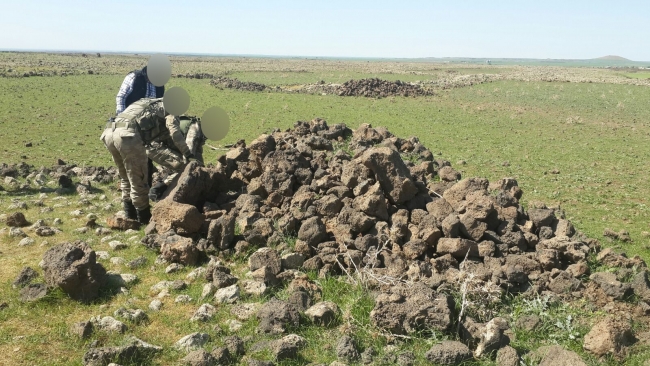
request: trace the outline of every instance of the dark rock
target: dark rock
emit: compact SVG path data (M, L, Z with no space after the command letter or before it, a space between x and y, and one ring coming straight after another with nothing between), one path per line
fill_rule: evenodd
M347 336L343 336L338 342L336 348L337 358L345 362L353 362L357 361L360 357L359 353L357 349L354 341L351 337Z
M264 333L278 334L287 331L287 327L297 327L300 322L300 315L296 307L288 303L278 300L272 300L262 305L256 316L259 320L258 330Z
M370 314L371 321L375 326L385 329L394 334L410 334L422 329L430 329L441 331L449 330L453 321L452 317L453 301L450 297L437 293L422 284L417 284L411 288L403 286L396 286L390 289L390 292L380 294L376 299L375 307Z
M23 213L19 212L15 212L11 214L6 218L6 222L7 226L12 227L24 227L30 225L28 221L26 219Z
M98 297L100 288L104 283L106 279L106 271L102 265L97 263L95 253L88 245L82 242L77 242L73 243L63 243L52 248L45 252L43 259L43 265L45 282L51 287L59 287L72 298L84 302L90 302Z
M429 349L425 356L430 362L441 365L448 365L453 366L462 364L464 362L472 359L472 354L468 347L461 343L456 341L443 341L442 343L435 345Z
M625 284L618 281L615 274L607 272L599 272L591 275L590 280L595 283L609 296L617 300L621 300L630 295L632 290L629 284Z
M185 364L191 366L212 366L216 365L216 361L214 357L209 353L202 349L192 351L184 357L181 361Z
M410 172L402 160L398 152L385 147L369 148L358 160L372 171L376 176L383 190L392 204L396 204L405 203L415 196L418 191L411 177Z
M12 284L13 288L22 288L30 284L31 282L38 277L38 273L30 267L24 267L15 279Z

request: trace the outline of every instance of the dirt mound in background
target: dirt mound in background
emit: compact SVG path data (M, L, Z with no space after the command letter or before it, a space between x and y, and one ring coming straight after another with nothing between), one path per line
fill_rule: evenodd
M340 96L359 96L381 98L392 96L405 96L403 97L433 95L433 93L423 88L419 85L400 81L389 81L375 78L370 79L350 80L337 88L336 93Z
M393 96L411 97L433 95L432 91L423 87L420 83L410 83L399 81L389 81L376 78L355 80L348 81L343 84L327 84L323 81L314 84L298 85L288 85L272 87L263 84L252 82L244 82L237 79L223 76L219 76L211 80L211 85L221 88L235 89L249 91L271 91L291 93L324 94L335 94L341 96L359 96L375 98L383 98Z
M223 76L219 76L212 79L210 84L216 87L223 88L242 90L247 91L253 91L257 92L264 91L271 88L263 84L252 82L247 82L241 81L235 78L231 78Z

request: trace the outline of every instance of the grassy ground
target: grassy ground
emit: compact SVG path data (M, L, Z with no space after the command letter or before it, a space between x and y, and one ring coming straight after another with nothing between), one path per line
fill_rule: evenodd
M443 91L431 97L371 99L347 97L245 92L215 89L205 80L173 78L167 86L183 86L192 98L189 114L200 115L210 106L220 106L230 113L231 131L223 141L207 143L219 147L242 138L248 141L273 128L290 128L295 121L323 117L331 124L344 122L353 129L363 122L385 127L400 137L416 136L440 158L448 160L467 177L480 176L493 180L508 176L516 178L524 191L525 205L537 200L562 207L577 229L631 254L650 260L650 240L644 233L650 230L646 165L650 158L650 112L646 109L650 88L643 86L585 83L503 81ZM137 58L102 57L101 74L59 77L0 78L0 162L52 166L58 158L80 165L113 165L99 138L106 119L113 114L115 96L124 72L142 61ZM89 344L68 334L69 325L96 315L111 315L120 306L148 308L150 286L163 279L184 279L190 268L168 276L161 266L154 265L155 254L134 243L127 250L110 254L131 260L144 255L149 264L135 270L103 261L108 269L137 274L140 280L127 295L107 296L95 305L80 305L55 292L45 301L23 305L17 299L17 292L10 283L24 265L36 267L48 245L17 246L18 239L0 238L0 300L8 303L10 308L0 311L0 364L77 365ZM275 85L324 81L341 83L352 78L377 77L409 81L439 78L442 74L491 73L503 69L429 66L397 67L381 64L324 62L289 62L280 67L253 60L241 68L210 65L209 72L228 71L230 76ZM326 329L310 326L296 330L310 342L302 357L306 360L331 363L336 357L331 341L344 332L352 333L363 348L373 346L381 352L387 341L369 323L368 311L373 307L372 297L365 290L333 279L320 280L324 299L335 299L343 311L336 325ZM189 304L173 304L173 296L165 300L163 311L151 314L147 324L129 324L129 333L166 348L155 364L173 364L183 355L170 349L171 344L190 332L203 331L214 337L207 349L220 345L220 336L229 333L224 322L229 317L229 306L219 306L219 316L207 324L190 324L187 320L200 304L201 281L184 291L195 299ZM551 339L579 353L591 364L617 365L617 360L596 360L581 351L581 338L589 328L587 324L577 324L566 329L555 325L569 316L584 318L589 325L602 314L588 309L549 304L543 332L532 334L516 330L515 346L521 351L532 350ZM86 239L96 250L108 250L108 244L93 234L72 234L84 221L70 217L68 212L80 208L106 216L101 207L117 198L116 192L106 185L87 206L74 195L58 201L53 194L42 199L47 206L63 205L51 213L39 214L40 207L31 204L26 213L29 220L62 218L64 234L48 240L52 244L62 240ZM422 363L424 354L439 337L430 335L398 343L398 350L411 350ZM514 300L503 302L502 315L511 317L544 311L537 305ZM612 242L602 236L604 228L630 231L632 243ZM39 197L7 192L0 196L0 207L7 213L13 198L30 203ZM637 347L626 362L631 365L641 364L650 354L645 347ZM252 337L247 346L262 338L253 332L256 322L250 319L238 335ZM73 66L58 65L60 70L91 66L96 61L69 56ZM124 340L123 336L98 335L101 346L116 345ZM235 274L242 275L245 260L234 261ZM182 64L182 70L201 70L201 63ZM223 150L208 150L207 161L214 161ZM37 55L34 59L16 69L32 70ZM7 61L13 54L0 54L0 66ZM118 239L129 242L130 235L116 234ZM492 365L493 361L482 359L477 364ZM99 200L102 193L107 195L106 201ZM577 341L568 337L577 333Z

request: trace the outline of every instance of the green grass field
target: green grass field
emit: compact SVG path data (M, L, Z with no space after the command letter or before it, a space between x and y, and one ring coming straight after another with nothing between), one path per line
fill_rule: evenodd
M331 123L345 123L353 129L362 123L383 126L399 137L417 136L438 158L447 160L466 177L481 176L493 181L505 177L515 177L524 192L524 205L540 202L563 208L575 227L604 244L650 261L650 225L648 173L650 124L650 87L636 85L505 80L436 92L435 96L416 98L389 97L384 99L220 90L209 85L209 80L172 78L166 87L182 86L191 96L190 114L199 116L212 105L224 108L231 118L231 129L225 140L207 143L218 148L241 139L249 141L274 128L289 129L295 121L320 117ZM79 165L112 166L111 157L99 139L106 119L114 114L115 95L125 74L140 59L111 57L92 60L61 56L67 62L80 62L59 69L89 68L101 61L100 75L83 75L0 79L0 162L52 167L58 158ZM164 267L154 266L155 254L136 244L117 254L128 261L145 255L148 265L134 271L103 261L107 269L137 274L141 281L130 289L130 294L103 298L98 304L81 305L56 292L36 304L21 304L11 282L24 265L36 268L47 246L17 247L18 238L0 237L0 300L10 303L8 308L0 312L0 364L41 365L78 365L89 344L68 334L69 325L96 315L112 315L114 310L124 305L146 309L151 300L148 288L162 279L184 279L191 267L172 275L164 275ZM325 82L335 83L367 77L409 81L432 80L448 75L510 72L506 69L419 64L412 65L354 62L345 63L288 61L270 66L256 59L238 69L235 64L205 66L206 72L224 73L231 77L273 85ZM301 327L297 333L308 339L309 345L300 355L309 361L330 363L337 358L330 340L349 330L363 347L373 346L381 352L387 341L369 323L368 311L373 307L372 295L365 290L335 279L319 279L324 299L336 299L343 313L335 326L325 329L313 326ZM230 333L222 321L229 313L229 306L220 307L218 317L206 324L190 324L186 321L202 302L198 300L203 283L199 281L183 292L192 295L194 302L183 305L169 303L145 325L128 324L130 333L166 349L153 363L160 365L174 364L184 355L169 348L178 338L195 331L207 331L213 338L206 349L221 345L220 336ZM616 359L598 360L582 350L581 337L590 329L589 324L572 324L571 332L578 335L578 340L570 339L566 330L556 327L556 321L566 321L568 315L591 321L604 313L583 304L548 304L543 330L534 334L517 330L514 345L519 351L531 351L551 339L580 354L590 365L621 365ZM48 221L61 216L65 235L48 240L87 240L95 250L109 250L96 235L71 233L84 223L67 215L70 210L87 207L74 195L60 201L52 194L43 199L46 205L62 204L54 213L40 214L36 205L25 211L29 219L41 217ZM410 350L421 363L425 353L439 338L429 335L397 343L397 351ZM541 310L519 299L505 300L501 315L515 318L523 314L538 314ZM28 202L38 199L38 195L9 192L0 195L0 206L4 209L16 198ZM98 208L118 198L115 187L99 186L107 201L94 197L90 207ZM638 346L624 364L641 366L650 353L646 346ZM602 236L605 228L629 231L632 242L612 241ZM255 333L256 320L249 320L238 335L252 337L249 343L266 338ZM121 344L123 336L97 335L104 346ZM201 63L181 63L181 71L202 71ZM225 150L206 150L206 162L214 162ZM242 278L247 260L237 259L235 273ZM0 54L0 72L7 64L15 54ZM474 364L485 366L496 364L485 357ZM33 70L33 60L16 69ZM31 55L29 59L49 61L46 56ZM128 241L130 237L117 233L117 239ZM279 365L306 364L299 360ZM282 288L276 294L284 297Z
M624 244L623 250L650 260L649 240L643 233L650 230L646 165L650 158L650 148L647 143L650 132L650 113L645 104L650 98L650 89L642 86L504 81L440 92L434 97L370 99L365 98L272 93L258 93L215 89L206 80L172 79L168 86L183 86L191 96L190 114L201 115L207 108L217 105L229 112L232 129L223 141L207 143L213 146L221 146L242 138L248 141L273 128L290 128L295 121L321 117L332 123L345 123L353 129L363 122L386 127L398 136L416 136L440 158L448 160L467 177L479 176L494 180L509 176L517 178L524 192L525 202L541 201L549 205L560 205L580 230L601 240L604 228L629 231L634 241ZM88 76L0 79L0 138L5 142L0 150L0 161L10 163L23 161L36 166L51 166L58 157L77 164L109 166L113 163L98 137L107 118L114 113L114 94L122 76ZM223 151L218 150L207 153L211 162ZM32 142L34 147L26 148L25 142ZM455 164L463 159L465 165Z

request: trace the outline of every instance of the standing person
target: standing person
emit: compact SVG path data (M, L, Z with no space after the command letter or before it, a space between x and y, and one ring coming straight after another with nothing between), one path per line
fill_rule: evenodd
M123 81L116 97L116 115L118 115L124 111L128 106L142 98L163 98L165 89L164 86L157 87L150 82L147 72L147 66L145 66L140 70L135 70L126 75ZM151 187L152 181L152 176L155 168L151 159L147 159L148 169L148 183Z
M148 193L149 193L146 144L148 145L159 137L168 135L181 153L188 161L195 160L179 128L180 123L178 118L165 112L162 98L155 99L143 98L133 103L115 118L115 122L109 122L100 138L111 153L120 175L123 206L127 218L137 220L142 224L147 224L151 217Z
M163 98L165 89L164 86L157 87L152 84L147 75L147 65L142 70L135 70L126 75L123 81L116 97L116 115L120 114L130 105L134 102L142 98Z

